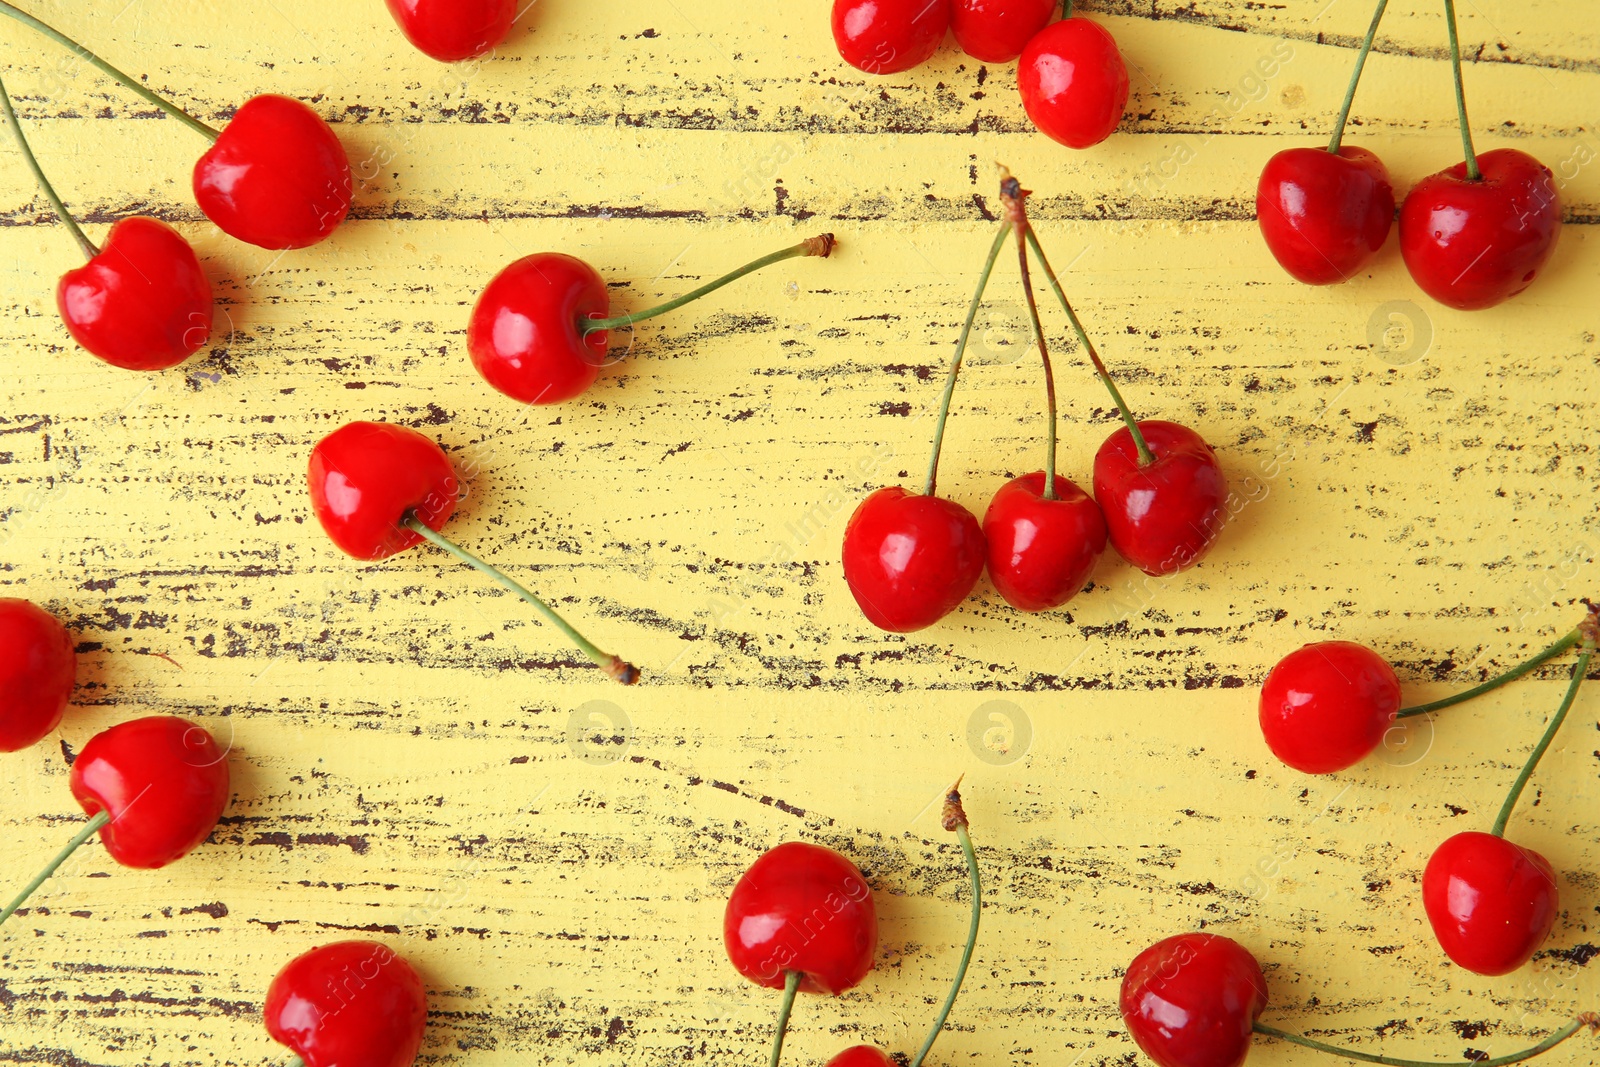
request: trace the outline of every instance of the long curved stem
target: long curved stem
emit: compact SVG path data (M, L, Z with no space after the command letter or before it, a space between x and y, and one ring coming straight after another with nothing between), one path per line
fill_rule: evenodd
M1342 138L1358 85L1363 73L1364 67L1389 0L1379 0L1367 33L1358 53L1351 78L1329 147L1328 152L1338 155L1342 142Z
M174 104L150 90L137 80L102 59L65 34L4 0L0 0L0 12L30 27L61 45L78 57L94 66L113 79L208 139L215 141L220 135L217 130L202 122Z
M93 835L111 821L111 815L103 810L92 816L82 829L30 883L0 913L0 925L9 919L31 896L44 882L48 880L67 859Z
M1395 1067L1455 1067L1461 1061L1420 1061L1368 1053L1332 1045L1277 1029L1257 1022L1253 1028L1256 1033L1349 1059ZM1593 1013L1586 1013L1561 1030L1554 1033L1536 1045L1516 1053L1490 1059L1472 1061L1474 1067L1503 1067L1533 1058L1560 1044L1582 1028L1596 1026L1599 1021Z
M967 817L961 806L958 782L947 794L944 811L944 826L956 832L968 867L972 898L969 928L965 947L949 992L921 1048L911 1063L911 1067L920 1067L943 1028L960 991L974 952L980 925L982 905L982 889L980 871L968 831Z
M1405 718L1440 710L1468 701L1498 688L1531 672L1548 661L1560 655L1578 643L1583 629L1580 625L1533 657L1513 668L1476 686L1456 694L1423 704L1403 708L1397 713L1396 718Z
M622 328L672 311L699 299L747 275L779 262L794 258L814 256L827 259L837 242L832 234L823 234L758 259L688 293L642 312L631 313L600 320L581 320L579 324L585 336L599 331Z
M769 1067L778 1067L795 998L803 976L801 971L789 970L786 974L785 986L776 1025L774 1038L769 1060Z
M638 681L639 673L637 668L616 656L601 650L570 625L545 602L499 570L462 549L423 523L413 514L408 514L402 521L403 526L417 533L430 543L443 550L487 576L531 605L609 676L625 685L632 685Z
M1155 458L1146 441L1138 424L1109 374L1066 296L1040 245L1036 234L1030 224L1027 229L1027 240L1080 341L1083 345L1098 376L1110 394L1126 426L1139 453L1141 466L1154 463Z
M1481 180L1482 174L1474 148L1465 100L1454 0L1444 0L1447 22L1456 100L1468 180Z
M1042 499L1057 500L1055 485L1057 450L1057 402L1052 363L1039 315L1030 273L1025 237L1027 228L1026 193L1016 179L1008 174L1002 183L1002 199L1006 205L1015 235L1022 284L1034 334L1043 366L1046 391L1048 425L1047 429L1045 474Z
M13 130L25 160L47 199L79 245L87 258L93 259L100 251L85 235L64 204L38 162L23 131L9 95L0 79L0 104Z
M924 488L924 495L935 495L938 466L944 433L954 390L972 327L986 287L1011 226L1008 221L1002 225L996 236L981 274L949 368L934 433L929 466Z
M1595 651L1598 625L1592 616L1585 624L1582 651L1574 666L1571 681L1560 706L1509 792L1496 819L1491 832L1495 837L1502 837L1513 810L1528 781L1562 725L1586 676L1590 661Z

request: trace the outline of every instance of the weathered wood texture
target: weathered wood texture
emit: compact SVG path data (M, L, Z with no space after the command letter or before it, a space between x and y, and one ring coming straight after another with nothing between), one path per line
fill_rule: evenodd
M1563 911L1548 950L1523 974L1483 981L1448 965L1428 934L1417 887L1428 852L1450 832L1486 826L1561 691L1566 663L1422 730L1346 774L1310 781L1275 764L1254 726L1254 690L1275 658L1306 640L1342 635L1391 654L1412 694L1441 693L1514 661L1573 624L1595 584L1600 35L1580 0L1461 5L1479 147L1520 145L1556 168L1571 220L1547 277L1507 308L1466 316L1432 306L1389 248L1367 277L1330 291L1296 286L1268 259L1251 218L1255 177L1272 151L1324 139L1370 10L1356 1L1092 3L1138 70L1125 127L1100 149L1074 154L1027 130L1012 72L945 54L911 75L866 80L836 59L822 3L538 3L500 56L450 71L410 51L376 1L32 0L39 13L219 123L251 92L304 97L335 123L364 179L355 219L323 247L279 256L240 246L199 217L187 188L200 140L22 29L0 25L6 72L40 156L91 230L134 210L173 220L196 243L221 297L217 347L186 367L149 378L113 371L73 348L53 313L53 281L75 255L8 142L1 171L0 584L67 617L83 642L81 689L58 740L7 759L0 869L19 882L71 833L64 755L111 722L152 711L191 714L233 745L236 799L214 841L166 873L125 872L92 847L0 939L0 1063L265 1065L284 1059L259 1026L265 985L292 954L354 931L383 937L421 965L433 1005L425 1064L758 1062L776 1001L734 975L719 945L724 893L758 850L795 835L835 845L863 862L883 910L882 964L856 992L796 1011L793 1062L817 1063L857 1038L912 1051L953 968L967 904L958 850L936 824L935 797L961 771L990 888L984 940L936 1064L1133 1063L1114 1005L1121 967L1150 940L1202 924L1245 941L1268 966L1275 1024L1432 1059L1510 1050L1600 998L1600 747L1591 692L1546 760L1514 827L1560 871ZM1025 618L987 586L946 624L907 638L877 633L855 611L837 564L844 520L868 487L920 478L941 374L992 225L995 159L1016 169L1083 317L1140 412L1186 420L1219 447L1242 507L1213 556L1178 579L1148 582L1109 555L1069 610ZM468 307L500 265L539 248L588 257L629 309L821 229L841 237L834 260L791 262L639 331L630 357L579 403L527 412L486 389L462 351ZM308 515L304 463L317 438L351 418L391 418L435 433L463 466L468 495L449 532L550 596L595 637L645 668L635 691L605 682L517 602L425 549L370 567L338 555ZM1041 463L1041 392L1012 267L1002 267L952 422L941 487L977 511L1003 478ZM1459 158L1438 4L1396 3L1357 103L1352 139L1381 151L1402 187ZM1114 415L1046 307L1063 387L1062 472L1082 481ZM1315 1063L1315 1055L1262 1045L1254 1063ZM1594 1063L1596 1046L1572 1043L1553 1062Z

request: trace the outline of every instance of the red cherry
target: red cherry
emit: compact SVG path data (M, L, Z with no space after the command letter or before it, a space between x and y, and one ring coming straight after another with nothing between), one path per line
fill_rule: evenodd
M896 1067L895 1061L880 1049L869 1045L858 1045L845 1050L828 1061L826 1067Z
M1343 770L1362 760L1379 745L1401 706L1401 688L1391 665L1371 649L1345 640L1309 644L1283 658L1269 673L1259 699L1259 723L1268 746L1282 762L1305 773L1322 774Z
M406 961L383 944L367 941L344 941L316 948L292 960L271 983L264 1006L264 1022L271 1037L294 1052L309 1067L409 1067L415 1060L423 1039L427 1016L426 996L419 976Z
M1460 966L1481 976L1505 975L1527 963L1549 935L1558 912L1558 890L1552 867L1542 855L1488 833L1464 831L1449 838L1432 854L1423 877L1424 907L1434 932L1446 954Z
M1043 499L1044 472L1039 471L1006 482L993 498L982 522L989 576L1006 601L1019 610L1033 612L1050 610L1065 603L1083 587L1107 543L1106 522L1097 504L1078 485L1063 477L1055 477L1056 499Z
M869 74L884 75L906 71L929 60L943 41L950 22L949 0L834 0L832 11L832 31L840 55L849 64Z
M1119 125L1128 100L1129 82L1126 67L1111 34L1098 24L1080 17L1068 17L1045 27L1028 42L1021 55L1018 70L1018 82L1025 111L1039 129L1059 143L1082 150L1104 141Z
M451 463L437 443L417 431L386 423L352 422L328 435L313 450L307 475L314 513L338 548L359 559L380 560L418 544L422 537L399 523L411 511L427 526L438 531L454 512L459 486Z
M957 43L967 55L986 63L1005 63L1016 59L1029 41L1048 23L1059 5L1059 0L951 0L950 22Z
M410 42L422 52L441 62L453 62L485 55L502 43L509 33L517 13L517 0L386 0L390 12Z
M1562 209L1551 171L1532 156L1514 149L1500 149L1477 156L1483 179L1468 180L1465 162L1421 180L1406 197L1400 215L1400 245L1406 265L1420 287L1439 302L1464 311L1492 307L1526 290L1549 259L1561 230Z
M327 123L303 102L268 93L247 100L194 167L193 190L201 210L224 231L242 241L273 250L307 247L326 238L347 215L352 199L351 171L345 151Z
M610 299L602 277L584 261L560 253L543 253L522 258L501 271L490 283L473 309L468 332L468 349L476 369L496 390L524 403L554 404L576 397L593 384L606 358L608 332L583 333L583 321L607 317Z
M1336 155L1322 148L1303 147L1284 150L1270 158L1259 179L1256 202L1258 221L1269 250L1289 274L1306 284L1323 285L1346 281L1362 269L1384 245L1394 219L1395 199L1387 169L1375 154L1363 148L1343 146Z
M1094 494L1106 520L1110 542L1122 557L1150 575L1169 575L1194 564L1214 544L1226 519L1227 483L1212 449L1192 430L1170 422L1153 420L1138 422L1155 462L1141 466L1138 449L1126 425L1112 434L1101 447L1094 462Z
M76 657L72 637L56 617L28 601L17 598L0 598L0 679L0 752L15 752L39 742L59 725L75 685Z
M843 570L851 592L869 621L886 631L906 633L926 628L950 613L970 594L986 562L984 536L976 518L962 506L943 498L911 493L897 486L877 489L860 504L846 526L843 550Z
M1139 1047L1161 1067L1240 1067L1250 1050L1253 1025L1269 1002L1265 980L1257 961L1244 947L1225 937L1198 932L1170 937L1141 952L1128 969L1121 988L1120 1009L1124 1021Z
M878 936L877 918L871 890L854 864L833 849L802 842L786 842L761 855L740 878L728 900L724 921L724 943L731 962L742 975L761 986L783 989L787 972L801 972L800 991L837 995L857 985L872 967Z
M228 755L204 728L177 717L157 716L125 722L94 736L76 757L70 775L70 790L88 816L104 811L112 820L99 831L103 845L117 862L131 868L158 869L180 859L209 837L230 799Z
M64 273L57 288L57 306L71 336L87 351L110 364L127 370L150 371L174 367L204 346L210 338L213 312L212 289L191 245L171 227L151 218L135 217L119 220L111 229L101 251L84 265Z

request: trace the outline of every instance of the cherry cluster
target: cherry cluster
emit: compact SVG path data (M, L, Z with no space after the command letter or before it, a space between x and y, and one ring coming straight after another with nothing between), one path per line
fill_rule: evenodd
M1066 0L1060 21L1052 21L1062 0L834 0L831 20L833 36L842 59L868 74L887 75L909 70L931 59L950 32L963 52L983 63L1018 62L1018 83L1024 111L1039 130L1065 146L1081 150L1103 142L1120 124L1130 91L1126 65L1112 35L1099 24L1072 14L1073 0Z

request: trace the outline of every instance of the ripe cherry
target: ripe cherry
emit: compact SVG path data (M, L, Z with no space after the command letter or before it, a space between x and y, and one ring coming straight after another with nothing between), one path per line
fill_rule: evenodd
M950 0L950 22L956 41L965 53L982 62L1005 63L1017 59L1029 41L1042 30L1056 12L1060 0Z
M816 237L754 261L683 296L643 312L608 318L610 297L603 279L588 263L561 253L542 253L524 257L502 270L490 283L474 307L468 327L468 352L476 369L495 389L523 403L552 404L575 398L592 385L606 361L609 331L672 311L765 266L795 257L830 255L835 243L830 233Z
M441 62L453 62L483 56L498 47L508 35L517 14L518 0L386 0L390 12L410 42L422 52Z
M408 962L382 943L354 940L324 945L295 958L279 973L270 986L262 1015L271 1038L289 1048L308 1067L411 1067L423 1041L427 1017L426 995L420 979Z
M992 500L982 522L989 576L1005 600L1020 611L1048 611L1065 603L1083 587L1107 543L1105 520L1096 502L1072 481L1057 475L1055 498L1043 498L1044 474L1041 470L1006 482Z
M985 560L984 536L976 518L958 503L932 495L910 493L898 485L877 489L859 505L846 526L843 553L844 575L854 598L870 622L889 632L910 633L930 626L955 609L968 596L982 573Z
M896 1067L895 1061L886 1053L874 1046L866 1045L858 1045L846 1049L836 1055L828 1061L826 1067Z
M942 42L950 23L949 0L834 0L831 20L833 36L840 54L847 63L869 74L882 75L902 72L922 64L932 57Z
M1376 749L1392 725L1401 706L1401 688L1390 663L1368 648L1347 641L1331 641L1309 644L1283 658L1268 675L1259 699L1259 722L1270 750L1287 765L1310 774L1334 773L1354 765Z
M1334 152L1312 147L1289 148L1274 155L1263 170L1257 189L1256 208L1259 225L1271 253L1290 275L1306 284L1323 285L1346 281L1360 271L1385 244L1394 219L1395 198L1387 170L1377 156L1364 148L1345 146Z
M75 685L76 659L73 638L57 618L25 599L0 597L0 675L0 752L14 752L38 743L59 725Z
M1196 563L1213 546L1226 520L1227 482L1212 448L1193 430L1170 422L1149 419L1136 424L1147 447L1142 449L1127 425L1114 432L1099 449L1094 462L1094 495L1105 517L1110 542L1122 557L1151 576L1171 575Z
M353 422L331 433L314 448L308 468L308 486L315 515L335 545L360 560L381 560L426 540L471 566L530 604L609 676L626 685L638 681L638 671L632 665L596 647L539 598L502 573L443 537L438 531L454 512L459 486L451 463L437 443L414 430L385 423Z
M1499 149L1476 157L1482 177L1472 179L1464 162L1423 179L1408 193L1400 214L1400 248L1412 277L1433 299L1459 310L1477 310L1494 306L1526 290L1549 260L1561 230L1562 209L1551 171L1532 156L1515 149Z
M1142 951L1128 968L1121 987L1120 1015L1140 1048L1161 1067L1240 1067L1249 1052L1253 1027L1268 1003L1268 991L1260 966L1248 951L1230 938L1204 933L1191 933L1168 938Z
M1128 99L1129 81L1126 66L1110 33L1096 23L1074 15L1048 25L1028 42L1019 59L1018 82L1026 114L1042 132L1063 145L1082 150L1104 141L1119 126Z
M1507 974L1525 965L1548 937L1559 910L1558 889L1552 867L1542 855L1489 833L1470 831L1451 836L1432 855L1423 874L1424 907L1435 936L1450 959L1467 970L1489 977Z

